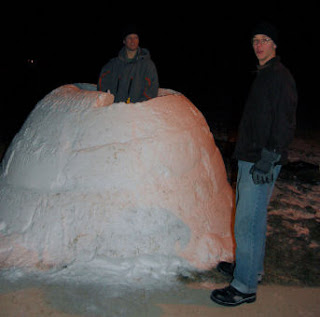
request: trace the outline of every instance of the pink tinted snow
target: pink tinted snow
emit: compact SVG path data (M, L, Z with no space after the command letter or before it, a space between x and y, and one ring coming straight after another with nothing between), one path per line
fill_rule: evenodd
M158 97L145 102L132 104L118 103L114 104L112 95L100 92L82 90L73 85L65 85L53 91L39 102L13 141L4 158L0 178L0 231L1 235L0 258L0 267L16 266L46 269L71 263L75 261L89 263L97 258L107 262L111 259L127 260L133 265L137 258L148 256L149 262L165 258L167 262L179 259L180 266L187 265L199 269L209 269L222 260L232 260L234 248L232 225L234 202L233 192L227 180L224 163L206 121L200 111L183 95L170 90L160 89Z

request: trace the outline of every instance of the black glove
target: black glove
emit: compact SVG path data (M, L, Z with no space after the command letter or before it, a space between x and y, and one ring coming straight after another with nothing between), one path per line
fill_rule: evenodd
M253 165L253 166L250 171L252 175L253 181L256 184L260 184L269 183L273 181L273 171L275 163L276 163L280 160L281 156L280 154L273 152L267 150L267 149L263 148L261 152L261 159Z

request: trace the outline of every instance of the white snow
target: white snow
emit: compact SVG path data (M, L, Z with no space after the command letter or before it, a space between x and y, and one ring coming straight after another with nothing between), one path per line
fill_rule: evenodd
M209 128L203 116L195 106L181 94L168 90L159 90L159 97L146 102L133 104L118 103L114 104L107 93L84 90L74 85L65 85L53 91L39 102L11 144L2 162L0 180L0 268L18 267L39 270L61 270L73 274L87 274L90 269L92 274L106 273L110 276L135 277L169 275L188 269L209 269L221 260L232 260L234 247L231 227L234 199L232 190L227 180L224 164Z

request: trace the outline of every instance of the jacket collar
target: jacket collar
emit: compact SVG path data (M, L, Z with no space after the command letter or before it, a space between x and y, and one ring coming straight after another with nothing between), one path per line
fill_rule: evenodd
M139 46L136 54L134 58L132 59L128 59L127 56L125 47L121 47L123 48L121 49L118 55L119 59L120 59L125 62L128 63L134 62L138 60L140 55L141 55L141 50Z
M257 65L257 69L258 71L268 68L276 63L280 61L280 57L279 56L275 56L275 57L271 59L266 63L263 65Z

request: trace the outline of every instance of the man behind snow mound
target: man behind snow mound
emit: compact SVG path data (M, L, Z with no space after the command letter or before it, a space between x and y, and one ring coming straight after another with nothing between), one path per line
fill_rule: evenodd
M117 57L111 59L107 64L102 67L98 81L97 90L100 91L109 92L115 96L114 102L124 102L131 103L140 102L148 100L157 96L159 87L157 71L155 65L151 59L149 51L146 49L139 47L139 38L137 28L134 26L128 26L123 33L123 42L124 46L120 51Z

